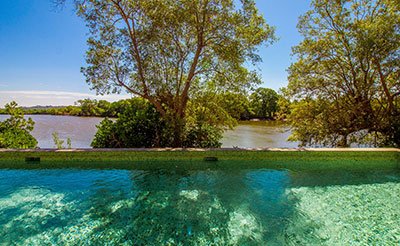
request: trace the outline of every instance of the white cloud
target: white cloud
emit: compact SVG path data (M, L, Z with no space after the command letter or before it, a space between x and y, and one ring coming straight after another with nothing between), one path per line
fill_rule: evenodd
M86 93L69 92L59 91L0 91L0 107L3 107L7 103L11 101L15 101L21 106L30 106L43 105L41 106L50 105L56 106L65 105L72 105L78 100L87 98L101 100L113 101L117 101L122 99L126 99L132 97L129 95L123 95L115 94L100 96L92 94Z

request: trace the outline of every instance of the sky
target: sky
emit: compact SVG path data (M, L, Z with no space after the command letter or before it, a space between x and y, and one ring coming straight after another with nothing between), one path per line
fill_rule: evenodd
M105 97L97 96L90 89L79 69L85 65L85 57L87 35L88 31L83 20L76 16L71 5L61 10L55 10L51 0L0 0L0 107L11 100L15 100L22 106L45 105L70 105L79 99L85 98L102 99L113 101L129 97L128 95L110 95ZM296 28L298 17L309 9L310 0L256 0L256 4L268 23L276 28L276 36L280 39L272 45L267 47L261 47L259 53L264 61L258 65L263 82L261 86L271 88L276 90L287 85L287 68L294 61L291 56L291 48L302 40Z

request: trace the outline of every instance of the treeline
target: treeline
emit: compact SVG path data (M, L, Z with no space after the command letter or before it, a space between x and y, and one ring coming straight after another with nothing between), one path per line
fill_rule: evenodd
M241 93L234 93L230 92L224 93L216 93L206 92L202 97L203 100L213 100L221 108L233 118L237 120L248 120L253 119L270 120L277 119L280 114L278 113L279 109L278 102L283 99L277 92L272 89L266 88L259 88L249 95ZM35 115L35 114L54 115L84 116L99 117L105 117L116 118L120 114L124 112L126 108L130 106L133 101L129 99L120 100L115 102L109 102L105 100L85 99L76 101L75 105L67 106L49 106L27 107L22 107L24 114ZM0 109L0 114L6 114L6 109Z
M123 112L126 107L130 104L129 99L113 102L109 102L105 100L95 100L89 99L85 99L79 100L74 105L66 106L50 106L40 107L42 106L34 107L23 107L21 108L24 114L28 114L33 115L37 114L50 115L59 115L80 116L103 117L117 117L119 113ZM0 109L0 114L5 114L7 113L5 109Z

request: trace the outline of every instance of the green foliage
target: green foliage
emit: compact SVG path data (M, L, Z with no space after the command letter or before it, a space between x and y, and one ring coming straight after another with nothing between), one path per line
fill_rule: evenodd
M278 110L278 101L279 97L277 93L273 90L268 88L257 88L250 96L250 105L254 114L254 117L258 118L269 119L273 119L275 115L275 114Z
M98 130L91 145L95 148L126 148L157 147L161 145L162 141L161 137L163 133L163 128L164 124L161 120L158 113L153 106L144 100L137 98L129 100L129 103L122 113L120 113L118 118L115 122L107 118L102 121L98 127L97 125Z
M343 1L313 0L311 10L301 17L298 26L300 33L304 36L304 40L297 46L292 49L299 60L289 67L289 78L288 93L295 104L289 119L294 126L292 139L301 141L304 145L317 144L332 146L348 146L352 143L365 142L372 135L381 139L370 144L400 146L398 119L400 115L400 106L399 102L400 90L400 16L400 5L398 0L368 1L359 1L355 0Z
M337 117L330 117L329 113L333 113L329 109L329 104L323 100L319 100L305 99L298 102L292 104L290 119L292 125L295 130L289 140L300 141L300 146L309 145L316 145L323 144L321 145L337 144L341 139L340 134L335 134L336 128L331 128L325 127L330 123L329 121L337 119Z
M34 148L37 146L37 142L35 138L30 134L34 127L34 121L29 117L27 121L24 117L23 111L19 108L16 102L11 102L5 105L5 113L10 115L10 118L7 119L0 123L0 148L12 148L19 149L30 148Z
M103 117L110 117L115 118L125 110L125 108L129 106L129 100L120 100L112 103L104 100L83 99L76 102L75 106L55 107L45 107L23 108L22 109L25 114L40 114L63 115L80 116ZM207 102L212 99L215 105L223 109L232 117L237 120L248 120L250 117L251 111L248 97L243 93L239 93L225 92L221 93L213 92L207 92L211 95L207 98ZM193 98L194 101L204 100L204 95L196 94ZM0 114L5 114L5 109L0 109Z
M117 101L112 103L104 100L94 100L87 98L88 99L79 100L75 102L75 106L59 106L33 107L21 108L25 114L41 114L48 115L46 114L55 115L61 115L80 116L103 117L117 117L119 113L123 112L125 107L129 104L124 100ZM5 109L0 109L0 114L6 114Z
M98 130L97 131L91 145L94 148L122 148L123 145L124 144L120 142L119 138L119 134L117 131L117 124L116 124L111 120L107 118L104 119L104 120L100 122L100 124L96 126Z
M225 0L211 1L196 0L192 1L138 0L113 1L109 0L75 0L79 15L84 19L90 29L89 48L86 54L87 67L82 69L88 83L98 94L116 93L122 90L145 99L154 105L160 116L174 128L174 146L182 146L186 108L195 91L202 89L212 80L219 89L227 91L236 91L251 87L261 82L254 66L245 65L246 63L256 65L261 59L257 52L257 46L270 43L274 40L274 32L259 13L254 0L238 1Z
M281 88L281 93L280 91L279 97L277 102L278 110L276 114L276 118L279 120L287 120L287 119L291 113L291 110L292 104L290 101L288 96L287 95L285 88Z
M188 128L183 143L183 147L202 148L220 148L222 144L220 141L223 136L223 130L214 126L210 125L206 123L202 123Z
M134 98L123 102L128 103L124 111L120 113L116 122L106 118L97 126L98 130L91 145L95 148L131 148L170 147L173 145L175 130L175 126L169 121L164 120L156 110L154 106L140 98ZM186 120L182 125L183 142L182 147L197 147L208 148L221 146L220 140L224 129L221 125L232 124L225 121L232 120L228 114L224 114L226 118L220 116L222 114L213 114L208 107L198 107L199 103L195 105L191 102ZM214 117L207 117L210 115ZM214 127L218 125L221 127Z
M54 132L52 133L53 141L57 149L61 149L63 148L64 140L62 140L60 139L58 133L56 132Z
M99 107L98 106L97 100L85 99L81 100L78 100L77 103L80 108L80 112L79 115L82 116L93 116L93 115L97 116L102 114L103 113L103 109Z
M65 141L61 139L60 138L58 132L54 132L52 133L53 141L54 143L56 148L59 149L63 149L65 148L64 143ZM67 147L69 149L73 148L72 147L71 139L69 138L66 139Z
M248 98L245 94L241 93L240 93L224 92L226 93L218 94L217 97L218 97L217 101L218 105L224 109L231 117L237 120L246 120L250 119L252 113L251 111L250 102Z
M67 148L70 149L72 148L72 143L70 138L67 138L66 142L67 140Z
M184 138L183 147L210 148L214 148L221 147L221 141L224 130L228 128L232 128L238 123L226 110L220 102L222 96L207 91L205 92L200 92L195 99L189 102L186 112L187 117L185 124Z

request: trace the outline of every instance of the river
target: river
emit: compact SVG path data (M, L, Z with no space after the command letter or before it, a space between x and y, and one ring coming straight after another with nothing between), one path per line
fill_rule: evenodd
M55 147L52 135L53 132L57 132L60 138L65 140L70 137L73 148L90 148L90 145L97 130L96 125L100 123L103 118L91 117L59 116L46 115L29 115L35 122L35 127L32 134L38 141L39 148L53 148ZM297 143L286 141L290 133L287 127L272 123L260 122L243 122L234 129L226 131L222 140L222 147L243 147L247 148L268 147L292 148L297 147ZM0 122L9 116L4 115L0 115Z

